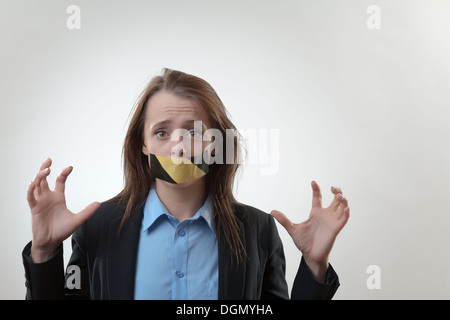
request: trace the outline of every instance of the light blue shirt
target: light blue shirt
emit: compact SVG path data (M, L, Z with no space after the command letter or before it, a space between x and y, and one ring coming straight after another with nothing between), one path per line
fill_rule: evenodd
M212 203L209 197L194 216L181 222L170 214L157 195L155 188L151 188L145 204L139 244L136 270L134 299L143 299L156 300L160 299L169 300L190 300L201 299L206 300L218 298L218 252L213 215Z

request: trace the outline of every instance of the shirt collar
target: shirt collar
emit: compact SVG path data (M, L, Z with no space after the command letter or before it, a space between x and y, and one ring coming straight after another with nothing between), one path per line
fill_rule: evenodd
M142 223L142 231L145 231L153 225L158 218L164 215L172 217L167 210L162 202L159 198L154 187L152 187L149 192L144 208L144 215ZM196 220L202 217L207 223L210 229L215 233L215 221L213 215L213 206L209 194L203 205L197 212L194 216L185 220Z

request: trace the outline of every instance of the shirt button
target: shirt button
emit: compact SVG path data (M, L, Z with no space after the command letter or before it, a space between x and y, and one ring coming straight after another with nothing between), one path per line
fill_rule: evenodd
M178 232L179 236L183 236L182 237L186 235L186 233L184 229L180 229Z
M176 274L178 278L183 278L184 277L184 273L180 271L176 271Z

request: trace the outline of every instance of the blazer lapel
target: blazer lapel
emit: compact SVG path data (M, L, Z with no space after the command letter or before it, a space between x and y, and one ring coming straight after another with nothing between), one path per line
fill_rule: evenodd
M134 298L135 276L137 257L137 253L140 231L143 215L143 206L132 212L129 220L118 234L119 228L123 216L122 214L111 220L109 232L109 237L107 273L109 288L109 299L130 300Z
M244 289L246 265L246 259L245 255L238 266L237 263L226 241L222 236L218 241L218 250L219 258L218 256L219 270L219 281L218 296L219 300L242 300L244 296ZM245 248L245 235L243 225L240 221L238 221L239 227L239 233L241 240Z

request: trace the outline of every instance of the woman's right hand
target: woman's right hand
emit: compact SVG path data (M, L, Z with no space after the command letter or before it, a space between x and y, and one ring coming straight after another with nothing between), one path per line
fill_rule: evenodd
M94 214L101 204L98 202L93 202L77 214L73 213L67 209L65 195L65 183L68 176L72 171L73 167L68 167L62 170L61 174L57 177L54 191L50 191L47 181L47 177L50 173L51 159L47 159L41 166L35 178L30 184L27 193L27 198L32 217L32 233L33 237L31 251L31 255L33 262L38 263L47 261L53 256L56 250L62 243L66 239L85 221Z

